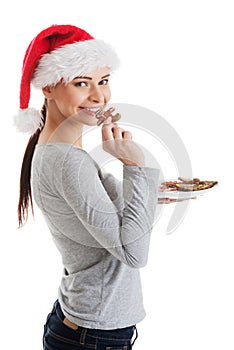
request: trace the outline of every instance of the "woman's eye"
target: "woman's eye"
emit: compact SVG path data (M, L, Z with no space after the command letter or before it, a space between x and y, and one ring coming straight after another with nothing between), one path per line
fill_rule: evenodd
M99 82L101 83L98 84L103 85L107 85L108 83L108 79L105 79Z
M76 81L75 86L82 87L87 86L87 83L83 81L79 82L77 82Z

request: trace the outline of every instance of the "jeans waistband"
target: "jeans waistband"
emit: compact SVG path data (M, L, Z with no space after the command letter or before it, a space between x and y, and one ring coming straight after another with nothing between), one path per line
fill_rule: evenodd
M55 312L59 318L63 321L65 318L65 316L62 311L60 304L58 300L56 300L53 307L53 311L51 312Z
M63 313L60 304L58 300L56 300L53 307L52 313L56 313L60 320L62 321L64 320L66 316ZM124 328L121 330L125 331L129 328L134 329L135 336L131 344L133 345L138 337L138 333L137 330L136 325L132 325L134 326ZM106 330L94 329L90 329L80 326L78 327L79 331L86 330L86 331L90 331L92 333L97 333L94 331L98 331L98 332L102 331L103 333L107 331Z

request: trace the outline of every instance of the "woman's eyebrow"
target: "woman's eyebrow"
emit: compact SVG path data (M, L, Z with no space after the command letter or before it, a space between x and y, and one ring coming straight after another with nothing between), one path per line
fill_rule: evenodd
M103 77L100 78L103 79L110 76L110 74L106 74L108 75L104 75Z
M92 80L92 77L84 76L79 76L77 77L76 77L72 80L79 79L85 79ZM108 75L104 75L104 76L100 78L103 79L107 77L111 75L110 74L106 74Z

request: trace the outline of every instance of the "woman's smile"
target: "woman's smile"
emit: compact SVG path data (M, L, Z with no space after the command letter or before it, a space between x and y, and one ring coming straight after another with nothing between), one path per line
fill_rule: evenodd
M101 110L101 108L102 110L104 106L101 106L97 107L78 107L88 114L93 116L97 114L97 112Z

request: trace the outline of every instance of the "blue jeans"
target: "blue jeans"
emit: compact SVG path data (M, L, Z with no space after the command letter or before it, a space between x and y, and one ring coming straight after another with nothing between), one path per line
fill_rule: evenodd
M58 301L56 301L52 311L47 317L46 323L44 327L43 344L43 350L91 350L89 349L97 350L130 350L137 337L136 325L129 327L120 329L108 330L90 329L79 326L77 330L74 330L62 322L65 317ZM133 344L131 340L136 329L136 336Z

